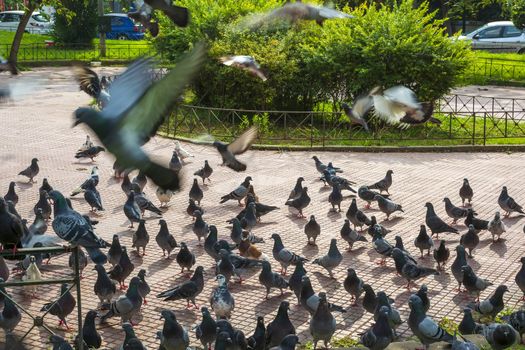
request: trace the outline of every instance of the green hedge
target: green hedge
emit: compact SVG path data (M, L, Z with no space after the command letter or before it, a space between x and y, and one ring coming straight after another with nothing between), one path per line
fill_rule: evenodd
M354 14L355 18L330 20L320 26L311 21L302 21L291 27L284 25L265 26L256 31L247 30L242 24L247 20L242 16L281 5L281 1L271 0L223 0L219 2L208 0L180 0L178 4L190 8L192 18L190 26L184 29L176 28L164 18L161 18L161 34L153 42L158 51L171 58L175 58L190 47L192 43L203 39L209 41L211 57L194 84L195 104L219 107L259 109L312 110L328 102L337 108L340 101L349 99L378 85L389 86L402 84L413 88L422 100L433 100L443 95L454 85L471 60L471 53L466 42L452 40L446 36L442 21L434 19L434 14L429 14L426 2L417 8L412 0L405 0L391 7L371 5L362 5L352 11L346 6L343 11ZM252 55L258 60L269 79L263 82L244 71L221 65L217 58L229 54Z

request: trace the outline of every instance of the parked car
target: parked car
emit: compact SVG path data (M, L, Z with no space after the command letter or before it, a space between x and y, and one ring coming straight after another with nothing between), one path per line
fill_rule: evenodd
M460 40L472 40L472 49L477 49L498 52L506 52L525 53L525 32L515 27L511 21L499 21L497 22L491 22L475 30L468 34L457 38Z
M37 34L46 34L51 33L53 25L53 21L49 20L39 12L33 12L29 20L25 30L27 32ZM0 12L0 30L11 31L16 31L18 27L19 23L24 12L20 11L12 10L14 11L8 11Z
M137 24L124 13L112 13L110 14L106 14L103 16L111 18L111 31L106 33L106 37L109 39L128 40L140 40L144 38L144 29L141 24Z

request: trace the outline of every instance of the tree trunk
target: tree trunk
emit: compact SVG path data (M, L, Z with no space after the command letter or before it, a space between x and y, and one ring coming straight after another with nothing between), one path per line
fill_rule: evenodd
M11 63L16 65L17 61L18 54L22 39L28 22L33 12L35 11L39 4L39 2L35 1L30 1L22 16L18 27L13 40L10 52L9 59Z

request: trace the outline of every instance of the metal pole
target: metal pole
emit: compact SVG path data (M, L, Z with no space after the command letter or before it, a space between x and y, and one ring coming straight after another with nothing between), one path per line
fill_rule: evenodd
M101 31L100 34L99 47L100 45L100 56L102 57L106 57L106 33ZM98 15L101 19L104 14L104 1L102 0L98 0Z
M82 317L81 289L80 278L79 252L81 248L77 245L74 249L74 257L75 277L75 281L77 292L77 301L78 323L78 337L79 341L77 345L77 350L83 350L84 348L83 334Z

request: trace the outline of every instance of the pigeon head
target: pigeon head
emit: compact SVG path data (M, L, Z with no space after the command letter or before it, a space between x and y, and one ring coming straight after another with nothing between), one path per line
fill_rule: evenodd
M424 293L426 294L428 291L428 287L424 284L420 287L419 292Z
M301 183L302 182L306 180L302 177L299 177L297 180L297 182Z
M193 180L193 184L196 185L198 185L198 181L195 177Z
M423 310L423 303L420 297L414 294L412 294L409 298L408 303L411 310Z
M472 268L468 265L466 265L461 267L462 272L466 274L469 274L473 272Z
M499 219L500 221L500 212L496 212L494 218L494 219L498 221Z
M281 238L279 234L275 233L274 232L271 236L271 240L272 239L276 241L281 241Z
M474 232L475 234L476 230L473 224L470 224L468 227L469 232Z
M12 181L13 182L10 182L9 186L9 190L12 190L10 191L14 190L15 186L16 188L16 183Z
M65 283L64 282L61 286L61 292L60 292L62 296L68 289L68 285Z
M355 270L352 268L348 268L347 270L348 276L355 276L356 274Z
M224 249L220 249L219 251L219 255L223 258L225 258L229 256L229 252L228 251ZM218 243L214 244L217 245L217 244Z
M262 316L257 316L257 325L263 325L264 327L264 317Z
M447 197L446 196L443 200L443 202L447 203L448 204L452 203L451 202L449 198Z
M162 310L160 319L163 319L172 321L176 322L176 316L174 312L170 310Z
M440 240L440 247L444 247L446 242L445 240Z
M138 287L138 286L141 282L140 278L136 276L131 279L129 284L130 288L133 287Z
M91 310L87 312L86 316L86 320L92 320L99 316L98 312L94 310Z
M164 219L160 219L159 222L159 226L166 226L167 224L165 220Z
M288 334L290 335L285 336L281 342L279 348L284 349L295 349L295 348L297 344L301 344L297 335L293 334Z
M522 257L520 260L521 263L524 264L525 264L525 257Z
M253 181L252 177L251 176L247 176L244 181L245 182L249 183L249 182Z
M304 192L302 193L307 193L308 191L308 187L303 187L302 191Z
M373 214L370 218L371 222L371 226L375 226L373 225L377 224L377 219ZM347 219L344 221L348 221Z
M280 305L279 309L288 310L289 310L290 306L289 302L287 301L282 301L280 304Z
M470 184L469 183L468 179L466 178L463 179L463 184L466 185Z
M203 266L197 266L197 268L195 270L194 274L200 273L198 274L203 274L204 270Z
M215 342L219 343L223 342L225 345L229 345L233 344L232 340L227 332L220 332L220 328L217 328L217 332L219 332L217 335L217 341Z
M146 274L146 270L145 269L141 269L138 273L138 277L142 279L145 278Z
M502 193L507 193L507 188L508 187L504 186L502 188Z
M33 158L31 161L32 166L33 165L37 164L39 160L37 158Z
M30 257L30 261L31 263L35 263L36 260L35 256L31 255Z
M375 294L375 293L372 287L368 284L364 284L363 287L363 291L364 289L366 293L368 293Z
M502 295L504 294L504 293L509 291L508 287L505 285L499 285L496 289L494 294L499 295L497 294Z
M393 170L388 170L387 173L387 175L391 175L394 174Z
M210 313L208 308L204 306L202 306L201 309L201 314L204 316L202 317L206 316L210 316Z
M509 347L516 342L516 331L510 325L506 324L501 324L496 327L493 333L493 343L499 345L499 348L504 348Z
M186 250L188 249L187 244L184 242L180 242L181 250L184 250L182 249Z
M91 129L96 130L103 130L105 126L106 122L104 118L100 114L100 113L95 110L91 108L78 108L74 113L75 120L73 126L74 127L78 125L83 123L88 125Z
M225 277L221 274L220 274L216 276L216 280L217 280L219 286L224 286L226 285L226 281Z
M135 335L133 328L133 327L130 323L126 322L122 324L122 326L123 330L127 333L125 334Z
M128 200L133 201L135 198L135 191L133 190L131 190L128 196Z
M310 284L310 280L308 276L302 276L301 281L302 285L304 286Z
M424 206L428 209L434 210L433 209L433 207L432 203L428 202L424 204L426 205Z

